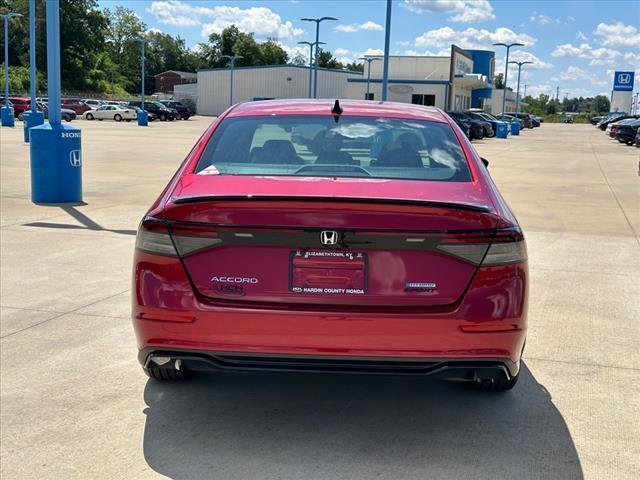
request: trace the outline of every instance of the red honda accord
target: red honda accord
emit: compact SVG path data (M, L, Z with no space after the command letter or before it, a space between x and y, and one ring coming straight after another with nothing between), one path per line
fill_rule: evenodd
M438 109L397 103L365 101L291 100L244 103L228 109L208 128L140 224L135 250L132 313L139 349L139 359L147 375L159 380L177 379L197 370L250 370L410 374L465 381L483 390L508 390L516 384L526 336L527 292L527 256L522 231L465 135L447 115Z

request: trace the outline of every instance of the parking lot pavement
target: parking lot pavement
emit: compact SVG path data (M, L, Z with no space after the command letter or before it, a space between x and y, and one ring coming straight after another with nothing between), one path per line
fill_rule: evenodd
M503 395L470 391L459 386L407 378L317 375L246 374L201 376L181 384L162 384L146 379L138 365L129 314L130 276L135 231L139 220L211 119L196 117L186 122L154 123L144 129L131 124L76 122L82 129L85 205L60 207L30 204L28 147L22 143L22 128L0 130L1 224L1 291L0 476L4 479L170 478L271 479L413 479L448 478L632 479L640 472L640 183L638 175L638 150L617 144L589 125L547 125L507 140L491 139L474 143L479 153L490 161L490 172L526 231L531 271L529 330L522 379L514 390Z

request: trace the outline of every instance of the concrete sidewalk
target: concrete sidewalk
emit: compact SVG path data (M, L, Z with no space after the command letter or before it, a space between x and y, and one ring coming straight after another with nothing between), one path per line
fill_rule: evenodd
M260 374L202 376L181 384L162 384L146 379L136 360L136 345L129 319L132 254L138 222L211 120L199 116L186 122L154 123L145 129L128 123L76 122L82 128L85 206L39 207L30 202L28 146L22 143L22 127L0 130L1 363L0 414L2 479L127 479L148 478L293 479L446 478L633 479L640 470L640 203L639 150L621 145L589 125L544 124L517 137L474 142L479 153L490 161L490 172L523 226L527 237L531 272L529 329L523 377L515 389L504 395L475 392L452 385L407 378Z

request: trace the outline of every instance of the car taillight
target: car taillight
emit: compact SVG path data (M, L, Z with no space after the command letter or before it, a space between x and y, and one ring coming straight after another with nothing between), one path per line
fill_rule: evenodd
M136 239L136 248L146 252L168 256L185 256L222 243L222 239L208 228L203 226L187 224L178 224L157 219L148 216L141 222Z
M499 229L493 238L482 234L467 234L445 237L437 247L437 249L480 266L493 266L523 262L527 260L526 245L523 234L519 228L514 228Z

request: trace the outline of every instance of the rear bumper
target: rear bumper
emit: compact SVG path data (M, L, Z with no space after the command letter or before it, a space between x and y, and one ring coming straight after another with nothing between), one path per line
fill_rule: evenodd
M140 351L138 359L145 368L159 366L166 368L178 368L190 371L255 371L321 373L366 374L431 376L450 380L473 381L479 378L486 379L509 380L518 374L520 363L505 359L460 359L434 358L430 359L376 358L333 356L279 355L247 354L239 354L235 352L221 352L180 349L165 349L147 348Z

